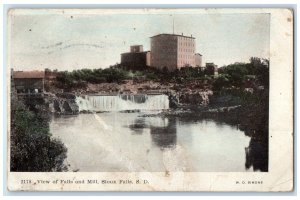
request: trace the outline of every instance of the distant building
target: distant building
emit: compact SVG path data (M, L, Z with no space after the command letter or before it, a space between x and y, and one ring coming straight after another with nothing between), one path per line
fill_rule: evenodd
M44 92L44 91L45 71L12 71L12 77L14 84L15 89L18 95L19 94L25 94L23 95L32 94L39 94Z
M150 66L150 51L143 51L143 46L141 45L135 45L130 47L130 52L124 53L121 54L121 65L126 68L131 69L137 70L143 68L147 66Z
M159 34L151 37L151 66L162 70L165 66L168 70L172 71L176 69L179 69L183 67L190 66L194 67L200 64L201 66L202 59L200 54L196 56L195 53L196 46L195 42L195 38L191 36L178 35L174 34ZM195 60L197 56L197 61Z
M196 53L195 56L195 66L198 67L202 67L202 55L198 53Z
M218 66L213 63L206 63L206 70L209 75L213 75L217 76L218 74Z

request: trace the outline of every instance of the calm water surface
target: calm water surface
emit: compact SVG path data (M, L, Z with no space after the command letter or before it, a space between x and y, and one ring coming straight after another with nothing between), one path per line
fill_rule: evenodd
M50 130L53 136L61 139L68 149L67 162L70 166L70 171L75 170L86 172L97 172L116 171L120 172L141 171L157 172L166 171L214 172L234 172L253 171L252 167L247 170L245 166L246 160L245 148L249 146L250 138L236 127L225 124L221 124L211 120L206 120L196 121L192 120L183 122L177 118L145 117L141 117L142 113L131 113L109 112L108 113L88 114L79 114L78 116L58 117L54 117L50 124Z

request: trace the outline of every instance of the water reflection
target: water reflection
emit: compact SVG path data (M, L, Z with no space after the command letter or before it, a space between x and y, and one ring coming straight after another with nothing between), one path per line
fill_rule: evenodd
M267 146L261 143L261 141L258 141L253 138L251 138L249 146L245 149L246 155L246 161L245 165L246 169L248 169L252 167L254 171L258 171L267 172L268 170L268 150Z
M177 139L177 128L176 123L183 124L192 123L196 123L201 121L207 126L210 120L184 119L178 120L175 118L165 118L157 117L151 118L139 117L135 119L133 124L129 125L129 129L130 128L134 134L142 134L144 129L150 129L152 143L163 150L166 149L171 149L176 147ZM245 147L245 156L246 154L245 168L248 170L252 168L255 172L256 171L268 172L268 147L262 141L257 141L253 136L250 141L249 146ZM219 121L214 121L214 125L219 128L224 127L224 123ZM232 129L240 130L238 123L237 125L226 125L234 128ZM186 134L185 140L190 139L189 142L192 142L191 134Z
M143 133L143 129L145 128L149 128L149 127L146 123L145 118L138 118L134 120L134 123L129 125L129 127L135 135L136 134L141 134Z
M142 134L144 129L150 129L150 133L152 141L152 143L161 148L161 149L170 148L174 147L176 144L177 133L176 124L176 119L174 118L170 119L166 118L155 117L147 118L143 117L139 117L134 120L134 123L127 126L131 129L133 134Z
M173 118L173 119L168 120L168 121L167 125L162 127L150 126L150 132L152 140L153 143L159 147L163 149L166 148L174 148L176 144L177 138L176 119Z

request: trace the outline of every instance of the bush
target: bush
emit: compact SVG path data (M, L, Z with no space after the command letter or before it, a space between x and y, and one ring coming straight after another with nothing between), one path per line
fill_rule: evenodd
M230 76L226 74L222 74L220 75L219 75L216 79L213 84L213 90L218 91L229 86L230 84L230 80L229 82Z
M56 139L51 138L49 130L49 126L48 117L44 116L44 112L34 112L27 109L23 103L16 99L12 97L11 114L11 136L10 167L11 171L30 172L40 172L63 171L67 170L67 168L64 164L64 160L66 156L67 149L62 142Z

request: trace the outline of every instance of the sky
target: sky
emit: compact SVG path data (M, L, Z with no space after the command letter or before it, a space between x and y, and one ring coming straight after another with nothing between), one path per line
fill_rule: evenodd
M200 13L161 12L156 14L147 12L133 13L108 13L70 12L66 10L23 10L10 12L9 29L9 43L10 67L16 70L50 69L67 70L86 68L105 68L120 62L120 54L129 51L131 45L143 45L145 50L150 50L150 37L162 33L173 33L173 19L174 21L174 34L193 35L196 39L196 52L203 55L203 62L214 62L218 67L237 62L248 62L250 57L256 57L269 58L270 34L270 15L261 13L225 13L221 14L215 13L204 14Z

